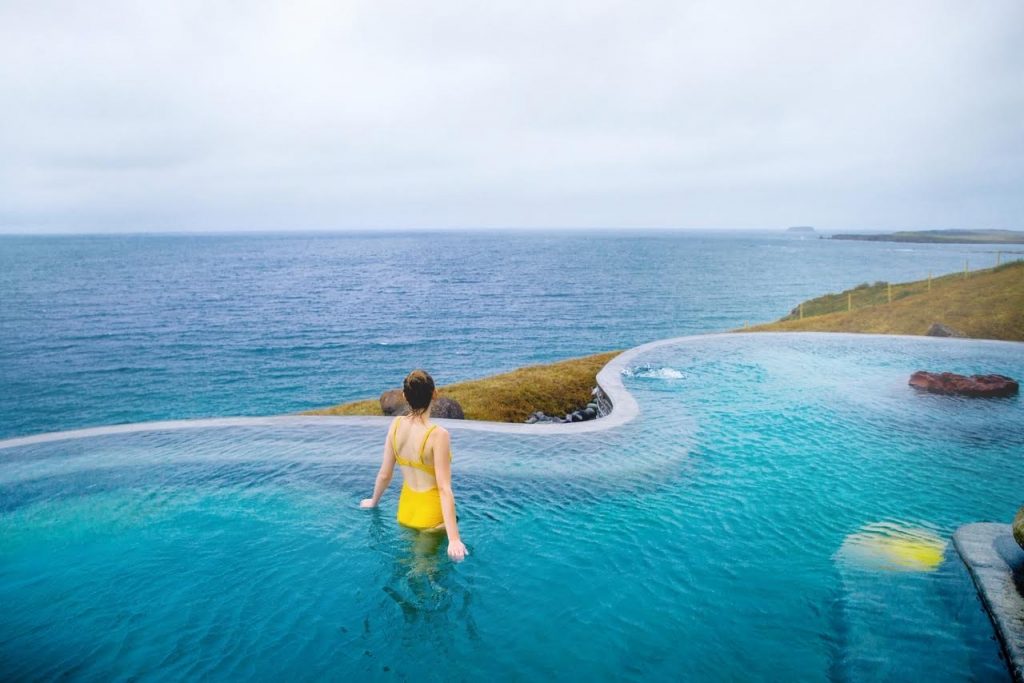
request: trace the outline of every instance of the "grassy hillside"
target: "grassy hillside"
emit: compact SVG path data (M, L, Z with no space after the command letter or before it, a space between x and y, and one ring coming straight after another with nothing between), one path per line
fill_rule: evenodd
M1014 261L992 269L943 276L929 280L895 284L890 286L886 283L865 284L837 294L830 294L803 302L803 319L800 321L800 305L778 322L751 327L750 331L821 331L924 335L933 322L943 323L967 337L1024 341L1024 261Z
M529 366L509 372L475 380L458 383L439 388L439 394L460 402L467 419L513 422L523 422L533 412L539 410L552 415L561 415L581 407L591 400L591 390L596 384L596 375L604 365L620 352L612 351L548 364ZM382 415L377 397L304 413L314 415Z

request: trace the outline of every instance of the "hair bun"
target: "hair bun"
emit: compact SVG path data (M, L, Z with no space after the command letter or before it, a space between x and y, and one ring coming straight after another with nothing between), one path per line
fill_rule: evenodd
M407 375L403 383L403 394L410 407L412 414L424 413L432 401L435 389L434 379L424 370L416 369Z

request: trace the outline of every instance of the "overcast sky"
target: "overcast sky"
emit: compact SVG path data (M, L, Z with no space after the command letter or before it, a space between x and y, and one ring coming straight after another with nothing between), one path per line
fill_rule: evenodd
M838 2L707 1L640 2L416 1L65 2L0 0L0 232L496 227L589 227L776 228L805 223L823 228L1024 228L1024 4L1021 0Z

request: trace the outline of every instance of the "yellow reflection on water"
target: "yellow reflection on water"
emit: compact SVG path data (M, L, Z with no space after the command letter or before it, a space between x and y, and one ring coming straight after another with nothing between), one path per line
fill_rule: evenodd
M867 525L846 537L837 554L838 558L868 568L901 571L933 571L941 565L947 542L930 530L894 522L880 522Z

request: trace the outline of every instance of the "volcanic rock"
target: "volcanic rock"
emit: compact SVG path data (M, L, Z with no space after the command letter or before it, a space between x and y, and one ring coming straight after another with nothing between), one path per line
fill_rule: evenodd
M446 397L438 397L431 403L431 417L437 418L460 419L465 419L463 410L460 405L456 400Z
M401 389L392 389L382 393L379 400L382 413L387 416L405 415L409 413L409 406ZM465 419L464 412L460 404L453 399L446 397L438 397L431 404L430 418Z
M1018 382L1008 377L996 374L965 376L947 372L943 373L935 373L923 371L917 371L910 377L909 385L917 389L933 393L948 395L959 395L971 397L1006 397L1015 395L1019 393L1019 386Z
M403 415L408 413L409 407L404 397L402 389L392 389L382 393L380 397L380 407L385 416Z
M954 329L940 323L936 322L931 325L926 333L926 336L939 337L962 337L962 335Z

